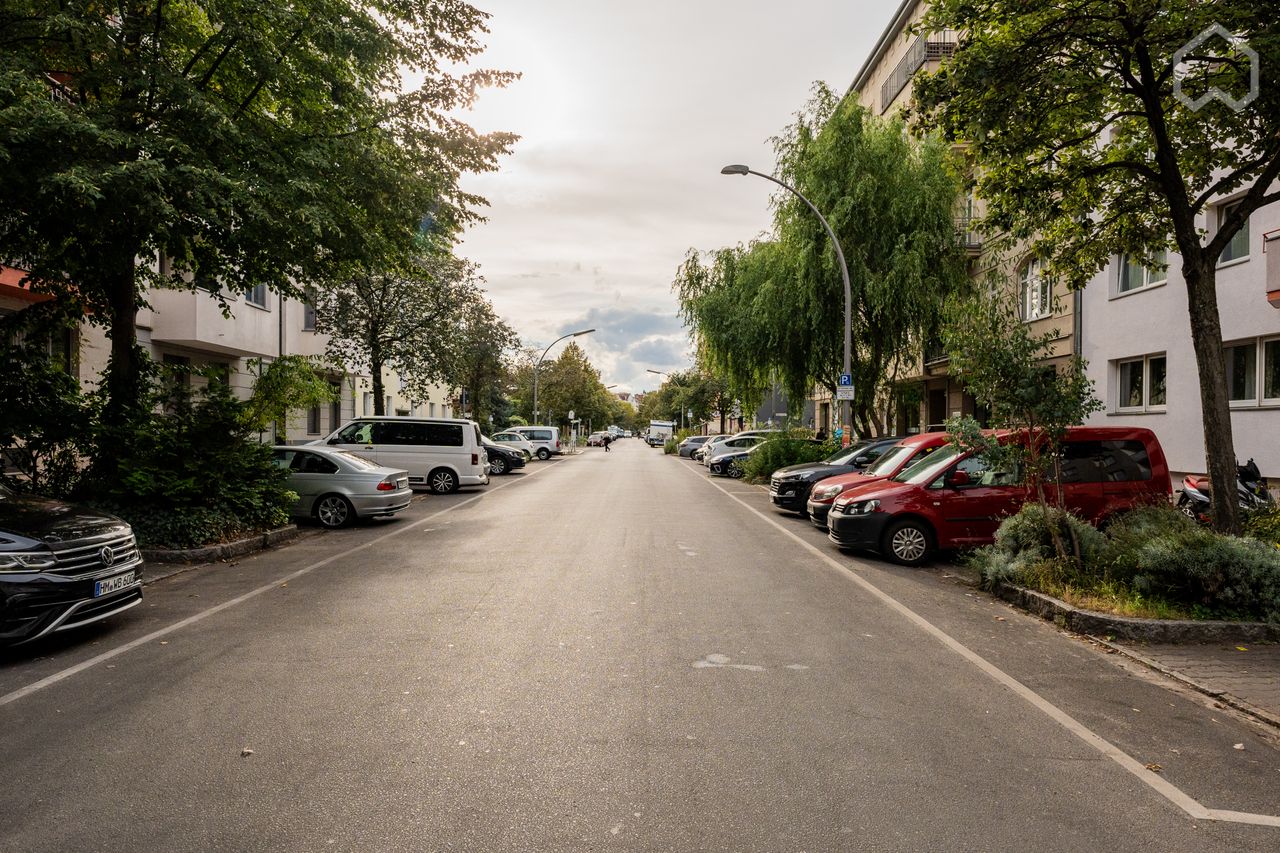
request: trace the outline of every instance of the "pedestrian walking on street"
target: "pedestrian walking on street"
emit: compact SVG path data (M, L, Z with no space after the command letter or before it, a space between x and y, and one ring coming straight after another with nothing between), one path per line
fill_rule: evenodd
M606 434L602 438L603 445L605 450L605 452L609 452L610 445L613 439L611 435Z

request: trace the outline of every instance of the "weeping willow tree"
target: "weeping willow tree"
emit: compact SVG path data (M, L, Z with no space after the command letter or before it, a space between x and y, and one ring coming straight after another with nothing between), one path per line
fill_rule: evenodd
M778 177L797 188L824 213L840 241L848 263L852 290L852 371L855 390L854 427L863 434L883 434L883 412L897 377L916 371L925 341L937 333L946 297L964 289L969 280L955 234L955 217L962 181L949 164L949 148L936 139L913 139L898 118L879 119L850 98L840 102L827 86L818 84L809 103L774 143ZM738 394L747 399L776 380L783 384L793 407L798 406L816 383L835 394L843 352L843 285L837 257L822 226L802 202L785 192L775 196L773 232L760 240L707 253L690 250L672 285L708 364L725 375Z

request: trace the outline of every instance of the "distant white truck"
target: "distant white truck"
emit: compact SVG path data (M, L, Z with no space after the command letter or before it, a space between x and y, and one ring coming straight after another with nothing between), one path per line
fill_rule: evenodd
M651 420L650 422L647 440L650 446L656 446L663 445L668 439L672 437L674 430L674 422L668 421Z

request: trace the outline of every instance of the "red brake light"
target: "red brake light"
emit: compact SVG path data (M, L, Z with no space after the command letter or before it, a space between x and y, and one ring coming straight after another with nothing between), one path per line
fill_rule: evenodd
M396 489L396 485L393 481L385 480L376 485L377 490L382 491L392 491Z
M479 465L479 456L476 452L471 455L471 465Z

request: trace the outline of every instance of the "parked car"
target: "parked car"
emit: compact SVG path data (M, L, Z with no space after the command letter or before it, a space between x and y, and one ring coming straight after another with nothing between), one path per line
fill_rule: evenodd
M703 464L710 468L711 463L717 456L726 454L731 452L747 450L764 441L764 437L755 435L742 436L734 435L714 444L709 443L703 454Z
M1023 472L993 466L976 453L947 445L891 479L850 490L836 500L828 516L829 537L840 547L877 551L895 562L914 566L926 562L935 550L990 544L1001 521L1035 498ZM1151 430L1125 427L1074 427L1064 435L1061 461L1063 503L1067 509L1096 525L1144 503L1167 502L1172 492L1167 464L1161 447ZM1025 433L999 436L1001 441L1026 441ZM1055 487L1047 486L1051 500L1056 500Z
M629 438L633 437L633 434L631 430L624 430L623 433L623 437L625 438Z
M707 441L692 451L690 458L705 465L707 460L707 454L709 450L725 440L733 436L730 434L714 434L707 437Z
M770 498L773 505L804 515L808 514L806 506L812 487L819 481L838 475L863 471L902 438L897 436L874 440L864 440L841 449L820 461L787 466L779 469L772 474L770 480Z
M752 443L729 447L721 446L725 449L710 460L708 467L711 474L719 476L724 476L737 479L743 476L743 464L747 457L763 443L763 439L752 436L737 440Z
M421 419L393 416L359 418L342 427L327 437L307 446L324 445L351 451L382 466L407 471L410 486L426 488L437 494L448 494L465 485L484 485L488 483L488 460L479 426L475 421L456 419Z
M678 455L683 458L691 458L694 451L700 448L709 440L710 436L695 435L686 437L677 446Z
M0 481L0 645L12 645L103 620L136 606L142 601L142 561L131 527L123 520L82 506L18 494Z
M495 443L518 450L525 456L526 460L532 460L535 453L535 446L527 439L518 433L507 431L501 431L489 437Z
M897 475L911 465L948 443L950 439L946 432L929 432L908 437L897 442L887 449L869 466L863 470L830 477L816 482L811 488L805 507L812 523L823 530L827 530L827 516L833 501L846 491L873 482L883 481Z
M511 446L503 446L492 441L488 438L484 438L483 442L489 459L490 474L499 476L511 473L515 470L526 466L527 460L523 452Z
M412 495L408 471L382 466L372 460L349 451L327 447L307 446L273 446L273 463L290 472L289 488L300 496L292 510L292 516L313 519L324 527L332 529L345 527L359 518L390 518L410 505Z
M553 455L560 455L564 453L560 439L560 432L557 427L543 426L521 426L509 428L508 432L513 432L523 437L533 445L534 449L533 453L539 459L544 461L549 459Z
M606 433L597 431L589 434L586 442L587 446L603 446Z

